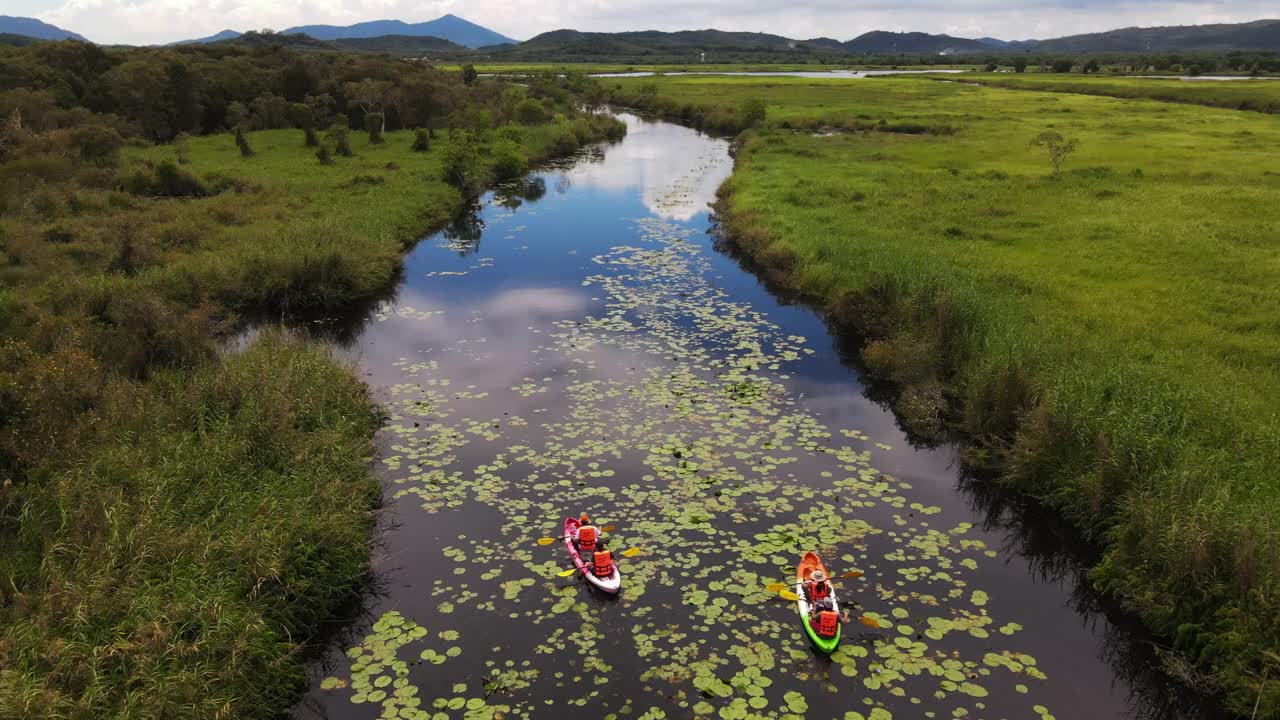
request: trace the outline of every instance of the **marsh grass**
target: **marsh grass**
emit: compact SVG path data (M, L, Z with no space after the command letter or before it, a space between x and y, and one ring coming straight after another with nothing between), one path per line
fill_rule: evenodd
M1280 459L1280 267L1276 263L1280 186L1270 174L1280 130L1264 115L1183 105L896 80L844 84L735 80L663 80L662 94L720 104L753 94L767 98L772 130L747 135L720 203L728 230L775 278L829 304L836 319L863 335L866 365L905 387L898 408L909 424L949 416L970 440L969 461L998 471L1002 482L1055 507L1104 551L1091 575L1097 587L1122 600L1194 667L1206 691L1222 692L1231 711L1280 718L1280 685L1260 682L1280 641L1280 490L1274 475ZM959 127L951 136L866 132L816 136L777 128L790 117L838 125L842 114ZM1029 139L1049 129L1081 140L1057 178Z
M1073 93L1202 105L1267 113L1280 113L1280 82L1272 79L1224 81L1111 77L1062 74L1035 74L1010 76L1006 73L973 73L960 76L938 76L934 79L979 84L1002 88L1061 93Z
M7 528L0 575L24 580L0 589L0 715L7 717L100 717L105 710L138 717L273 717L304 681L301 664L289 661L332 609L357 589L368 565L367 539L380 487L366 469L377 415L362 383L323 350L278 332L267 332L245 352L192 373L163 370L145 384L114 383L99 395L95 422L115 436L84 462L26 486L21 524Z
M322 165L291 129L253 132L251 156L233 133L185 139L179 146L132 145L114 167L78 165L55 151L0 164L0 418L0 717L277 717L296 697L304 680L300 649L362 583L367 570L369 530L380 487L368 470L377 412L352 369L307 341L268 330L240 354L220 353L217 340L242 327L244 319L331 313L380 298L399 275L402 252L426 232L449 221L465 199L442 179L440 153L452 140L439 137L429 153L411 152L412 132L389 132L375 145L364 135L348 137L352 153ZM493 131L482 132L476 148L479 183L501 171L619 133L619 122L604 117L582 117L504 135L496 155Z

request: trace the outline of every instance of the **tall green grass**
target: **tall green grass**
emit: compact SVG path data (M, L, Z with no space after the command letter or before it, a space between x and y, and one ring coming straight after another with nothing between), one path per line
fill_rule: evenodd
M777 279L828 303L835 317L866 337L864 356L871 369L901 383L899 414L917 431L957 428L970 439L969 460L999 471L1000 481L1057 508L1105 551L1093 581L1136 613L1196 669L1189 679L1209 692L1222 692L1231 711L1280 718L1280 676L1280 489L1274 470L1280 463L1280 205L1280 167L1271 149L1280 139L1280 127L1263 115L1190 106L902 80L851 83L667 79L659 91L677 100L731 106L752 95L767 99L772 129L747 135L721 203L729 233ZM855 132L822 136L792 129L868 119L955 127L952 135ZM1081 142L1056 179L1044 151L1028 141L1049 128Z
M1013 89L1065 93L1075 93L1123 98L1194 104L1267 113L1280 113L1280 81L1273 79L1222 81L1139 78L1051 74L1018 75L986 73L971 73L960 77L950 76L935 78Z
M367 571L369 532L380 486L366 469L377 415L362 383L323 350L278 332L268 332L244 352L193 373L164 371L143 386L123 382L104 395L95 420L114 437L81 463L26 485L23 511L0 559L0 716L19 718L112 717L274 717L304 682L302 666L292 658L337 605L350 597Z
M0 166L0 434L0 718L196 717L276 718L296 698L304 680L301 651L320 626L360 589L367 571L369 531L380 488L368 469L378 414L352 369L308 342L268 330L241 353L226 355L216 341L242 328L247 317L332 313L381 296L397 278L403 251L426 232L447 222L462 205L462 194L444 181L441 157L455 139L443 132L426 153L410 151L411 132L388 133L382 145L353 135L354 156L322 165L297 130L251 133L252 157L242 155L230 134L189 139L180 159L174 146L130 147L121 167L76 165L48 138L50 146ZM609 117L576 117L542 125L478 133L475 180L482 184L498 170L576 150L583 143L620 135L626 127Z

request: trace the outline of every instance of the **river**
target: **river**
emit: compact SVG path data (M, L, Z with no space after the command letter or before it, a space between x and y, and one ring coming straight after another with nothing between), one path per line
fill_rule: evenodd
M732 168L728 142L675 125L625 115L628 137L484 196L473 213L421 241L407 256L403 285L339 344L357 363L389 413L376 462L387 492L374 559L378 582L311 671L311 690L294 712L300 718L686 718L1188 718L1208 717L1161 683L1147 645L1100 610L1051 524L971 488L953 447L916 447L860 379L818 313L771 291L718 247L707 203ZM854 612L839 651L830 658L815 653L803 634L795 606L765 586L792 578L801 550L817 548L835 573L865 573L839 582L838 593ZM565 515L584 511L603 524L624 576L621 596L602 596L578 577L558 577L569 566L563 546L536 542L558 534Z

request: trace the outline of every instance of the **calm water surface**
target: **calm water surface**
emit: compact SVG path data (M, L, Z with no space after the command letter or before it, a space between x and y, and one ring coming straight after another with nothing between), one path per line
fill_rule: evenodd
M846 363L820 316L776 296L716 246L707 205L732 168L727 143L681 127L623 115L631 129L627 139L485 196L475 210L411 251L398 295L373 312L342 347L356 360L392 416L377 440L387 502L376 554L377 586L312 670L312 690L294 714L306 718L735 718L1200 718L1153 678L1148 651L1095 609L1059 539L1047 526L966 488L953 448L915 448ZM806 642L794 607L764 587L790 577L801 550L817 548L834 572L863 571L839 587L845 601L859 606L835 657L819 657ZM620 559L624 587L620 597L599 596L578 577L557 577L569 565L562 547L535 542L557 533L565 515L584 511L608 526L611 549L640 551Z

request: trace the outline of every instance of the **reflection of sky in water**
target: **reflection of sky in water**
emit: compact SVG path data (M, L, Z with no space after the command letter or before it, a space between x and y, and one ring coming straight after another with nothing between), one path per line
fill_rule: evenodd
M568 176L573 185L617 192L638 189L646 207L655 217L686 222L705 209L714 198L716 190L732 171L727 141L710 138L696 131L667 123L648 122L632 116L623 116L628 126L628 141L607 150L603 162L580 165L569 171Z

